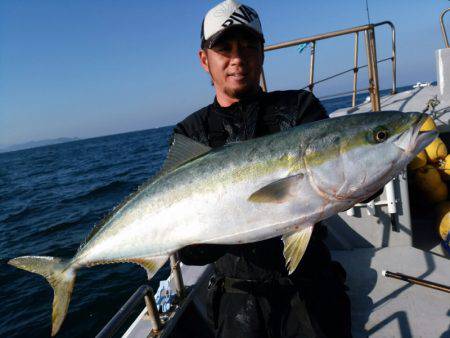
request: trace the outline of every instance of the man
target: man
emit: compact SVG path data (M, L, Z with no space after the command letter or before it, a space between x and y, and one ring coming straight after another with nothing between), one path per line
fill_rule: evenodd
M215 327L217 337L321 337L350 337L349 301L345 291L345 273L338 263L332 263L329 251L322 241L326 234L326 229L317 224L310 243L296 273L288 276L283 255L283 244L279 237L260 242L241 245L201 245L188 247L180 251L180 258L185 264L200 265L215 262L215 276L210 280L208 313ZM216 94L214 102L194 113L176 125L174 131L214 148L233 142L241 141L270 134L305 123L327 118L326 112L318 100L309 92L301 90L281 91L266 93L261 90L259 83L264 58L263 49L264 39L258 14L248 6L241 5L232 0L226 0L213 8L205 15L201 30L201 48L199 55L201 66L210 75ZM308 310L306 314L305 302Z

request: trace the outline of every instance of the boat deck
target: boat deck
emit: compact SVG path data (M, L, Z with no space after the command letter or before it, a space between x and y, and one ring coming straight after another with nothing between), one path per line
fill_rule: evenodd
M449 132L450 130L449 124L450 118L450 99L441 97L438 86L429 86L416 88L392 95L384 96L380 98L381 111L393 110L407 112L417 111L421 112L426 109L429 101L435 98L440 102L435 108L434 112L438 117L436 121L438 128L441 132ZM331 113L329 117L334 117L351 114L368 112L372 111L371 103L369 101L353 107L339 109Z
M383 248L365 248L332 252L333 258L341 263L347 271L349 289L348 293L351 300L352 314L352 332L354 337L436 337L450 337L450 294L421 286L382 276L382 270L402 273L442 284L448 284L450 280L450 262L448 258L443 257L411 247L387 247Z

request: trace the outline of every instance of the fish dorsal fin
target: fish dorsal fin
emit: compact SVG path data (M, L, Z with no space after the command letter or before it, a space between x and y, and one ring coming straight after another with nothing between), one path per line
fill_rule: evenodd
M290 275L293 273L297 267L306 250L308 244L313 230L313 225L308 225L307 227L293 233L281 236L284 244L284 255L286 262L286 266Z
M203 144L193 140L181 134L174 133L166 160L159 174L159 175L167 173L182 165L196 158L209 152L211 148Z
M100 222L95 225L85 240L83 244L79 247L78 252L82 249L89 240L95 236L112 217L115 213L142 190L147 186L176 168L196 158L209 152L213 148L211 148L193 140L181 134L174 133L166 160L160 171L142 185L134 192L132 193L103 218Z
M290 193L294 190L293 188L304 178L304 174L300 173L300 174L295 175L284 178L271 183L265 186L254 193L248 198L249 201L259 203L282 203L288 200L294 194Z

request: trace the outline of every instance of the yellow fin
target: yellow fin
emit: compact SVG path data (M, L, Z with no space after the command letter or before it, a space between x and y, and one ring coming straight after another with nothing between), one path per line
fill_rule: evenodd
M282 239L284 243L284 255L286 262L286 266L290 275L293 273L297 267L306 250L308 244L313 230L313 225L310 225L305 228L299 231L283 236Z
M267 185L255 192L248 198L249 201L259 203L282 203L288 200L292 196L291 191L294 186L299 183L304 176L305 175L301 173L296 175L291 176L278 180Z
M75 280L75 270L70 266L70 262L63 262L60 258L44 256L23 256L12 259L7 263L11 265L24 270L38 274L46 278L54 290L54 295L52 309L52 328L51 335L54 337L59 330L66 316Z
M154 276L159 269L165 264L168 258L168 256L158 256L160 257L142 258L137 258L127 259L128 262L131 262L139 265L144 268L147 272L147 274L149 279Z

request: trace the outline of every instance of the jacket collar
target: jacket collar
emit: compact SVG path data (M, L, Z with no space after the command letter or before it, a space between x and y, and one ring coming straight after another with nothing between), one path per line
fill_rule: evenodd
M214 99L213 106L216 111L222 113L226 115L234 115L236 111L244 112L248 109L253 106L260 101L260 99L264 96L265 92L259 87L258 93L247 96L227 107L222 107L218 102L216 96Z

